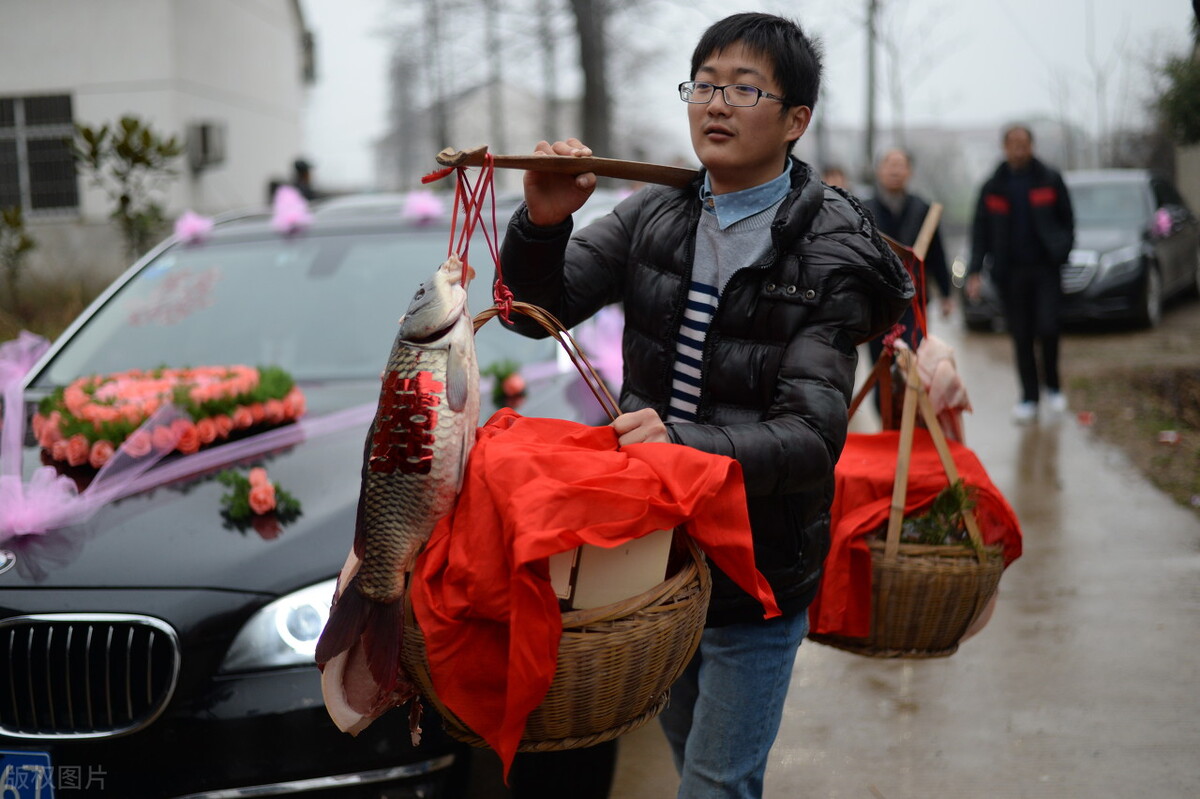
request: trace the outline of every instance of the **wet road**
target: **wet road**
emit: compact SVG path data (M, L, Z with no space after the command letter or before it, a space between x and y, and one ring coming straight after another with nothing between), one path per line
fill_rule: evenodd
M966 417L967 440L1022 520L1025 553L1003 575L996 612L986 628L947 659L886 661L851 654L807 641L800 649L781 731L766 776L766 796L775 799L864 797L870 799L945 797L1182 799L1200 796L1200 525L1193 513L1175 505L1134 471L1117 451L1096 440L1071 417L1019 429L1008 420L1017 391L1007 336L964 334L956 323L934 320L932 332L953 344L975 411ZM661 799L674 796L677 783L660 730L654 723L621 739L614 799ZM1179 314L1200 315L1194 303L1169 315L1163 327L1179 326ZM1067 340L1064 355L1081 344ZM855 422L869 428L870 417Z

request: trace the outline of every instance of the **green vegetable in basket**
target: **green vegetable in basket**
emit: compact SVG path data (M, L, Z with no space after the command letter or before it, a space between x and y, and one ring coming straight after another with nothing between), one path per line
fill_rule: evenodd
M902 523L900 537L901 542L934 545L962 544L968 546L973 546L963 518L965 512L976 507L976 490L959 479L938 494L927 511L921 515L905 518Z

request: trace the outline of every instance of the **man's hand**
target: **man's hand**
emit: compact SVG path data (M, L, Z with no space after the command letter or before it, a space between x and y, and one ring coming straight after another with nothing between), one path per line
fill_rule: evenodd
M590 172L577 175L571 175L529 170L525 172L523 180L525 197L530 221L537 226L551 227L561 223L582 206L596 188L596 175ZM545 141L539 142L533 154L585 157L592 156L592 151L576 138L570 138L565 141L558 141L551 145Z
M967 297L974 301L978 300L981 296L982 284L982 276L977 273L968 276L965 286L965 290Z
M611 422L611 426L618 435L618 442L621 446L638 443L670 443L670 439L663 421L654 409L644 409L634 412L622 414Z

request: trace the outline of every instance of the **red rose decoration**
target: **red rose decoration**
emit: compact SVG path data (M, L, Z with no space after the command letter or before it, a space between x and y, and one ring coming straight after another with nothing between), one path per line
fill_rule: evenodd
M95 442L92 446L89 457L89 462L92 467L98 469L104 466L113 455L115 450L111 442L102 439Z
M90 455L91 447L86 437L81 434L76 434L67 440L66 445L66 459L69 465L74 466L79 466L87 462Z
M275 489L273 485L268 482L264 484L252 485L249 492L248 499L251 510L256 514L264 514L274 510L276 504L275 497Z
M144 457L152 452L153 444L150 434L143 430L138 430L133 433L123 442L122 447L130 457L137 458Z

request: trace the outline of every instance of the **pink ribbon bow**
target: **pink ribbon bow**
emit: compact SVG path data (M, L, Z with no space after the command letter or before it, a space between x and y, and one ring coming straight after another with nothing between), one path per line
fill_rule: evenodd
M276 190L273 200L273 210L272 227L280 233L293 234L311 225L312 217L309 211L307 202L295 187L288 185L283 185Z

